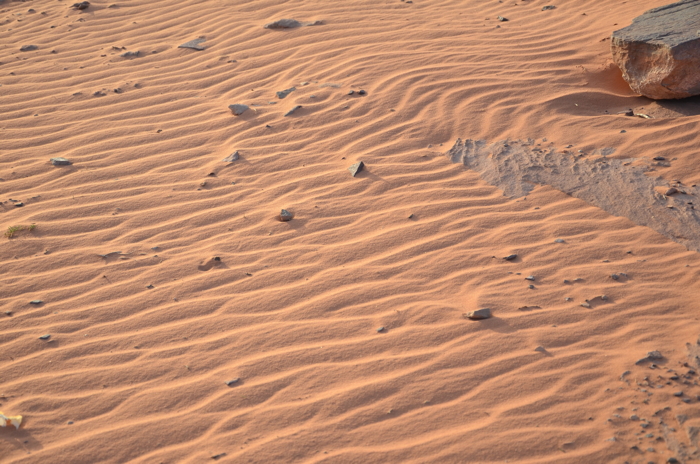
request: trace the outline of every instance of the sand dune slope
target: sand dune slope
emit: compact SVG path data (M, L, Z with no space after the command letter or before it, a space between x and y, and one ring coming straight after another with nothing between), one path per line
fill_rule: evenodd
M359 1L205 0L94 0L86 10L71 9L71 0L0 0L0 227L19 227L0 243L0 411L25 416L20 430L0 429L0 460L13 463L182 462L426 463L503 462L543 463L664 462L672 456L689 463L696 456L700 387L685 343L693 350L700 330L697 308L700 254L628 217L614 215L547 185L536 185L526 197L513 198L445 155L457 138L489 141L534 139L564 153L614 147L612 157L647 165L660 184L692 185L699 181L699 101L657 102L633 95L611 63L608 35L661 1L558 0L550 11L545 1L417 0ZM291 30L265 29L263 25L289 17L308 24ZM691 209L693 195L668 196L668 207ZM492 319L471 322L464 313L491 307ZM201 51L177 46L204 37ZM347 169L360 160L366 168L354 178ZM250 107L238 117L227 108L234 103ZM634 364L654 349L665 357ZM295 214L291 222L278 221L282 207ZM652 119L616 114L630 108ZM71 165L52 166L53 157L66 157ZM237 151L237 161L222 160Z

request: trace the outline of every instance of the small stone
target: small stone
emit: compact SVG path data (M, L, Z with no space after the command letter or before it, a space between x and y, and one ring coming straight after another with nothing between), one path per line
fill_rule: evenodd
M51 336L50 334L47 334L40 336L39 339L44 340L46 340L50 338Z
M674 187L671 187L667 189L664 195L666 196L670 196L679 192L679 190L678 189Z
M379 333L383 332L385 329L386 328L382 326L382 327L377 328L376 332L377 331Z
M683 396L683 392L682 391L678 391L673 393L674 396L679 397Z
M79 10L84 10L88 8L90 4L88 1L84 1L82 2L76 3L72 5L72 8Z
M485 308L474 311L466 313L466 317L472 320L481 320L490 318L492 315L490 308Z
M283 99L296 89L295 87L291 87L291 88L281 91L276 92L276 94L279 99Z
M43 301L41 300L34 300L30 301L30 304L35 305L39 305L43 303Z
M611 277L614 280L619 280L620 276L617 274L612 274Z
M535 286L531 284L529 285L528 286L529 289L534 289L535 287Z
M652 159L655 161L665 161L666 159L665 157L661 156L657 156Z
M579 305L582 307L587 308L591 308L591 306L588 302L584 302Z
M21 202L14 203L14 206L17 207L23 207L24 205L24 203L22 202Z
M501 16L497 16L497 20L503 22L510 21L506 18Z
M347 95L354 95L355 91L354 90L350 90Z
M51 163L55 166L70 165L71 163L68 159L61 157L50 158Z
M154 286L149 284L150 285L146 286L146 288L151 289L155 288Z
M638 415L634 414L630 416L630 420L635 421L639 421L640 419Z
M302 105L296 105L286 113L284 115L285 117L288 116L292 115L293 113L297 111L297 110L302 108Z
M534 281L535 281L535 277L531 275L531 276L526 277L525 280Z
M662 360L664 358L660 351L654 351L648 352L646 357L640 359L635 363L637 364L641 364L648 361Z
M250 108L247 105L243 104L232 104L234 105L229 105L229 109L231 110L234 115L238 116L242 114Z
M625 376L626 376L632 373L628 370L624 372L623 372L620 377L620 380L623 381L625 380Z
M548 5L543 7L542 6L542 11L551 10L555 9L556 7L552 5Z
M555 243L565 243L565 241L563 239L559 238L557 239L555 239Z
M225 381L225 384L228 386L232 386L237 383L238 383L240 379L238 378L233 379L228 381Z
M621 130L620 133L625 133L628 131L624 130Z
M204 38L197 38L178 46L178 48L185 48L197 50L205 50L205 46L199 45L207 40Z
M282 19L264 25L264 29L284 29L295 28L303 26L302 23L294 19Z
M68 421L67 424L69 425L71 425L75 422L71 421Z
M359 90L358 93L358 95L365 95L368 93L364 90Z
M140 55L140 51L130 51L123 53L119 56L126 58L134 58L139 56Z
M285 209L282 209L280 214L279 217L280 221L287 222L292 220L294 216L294 214Z
M666 461L667 463L668 464L680 464L680 462L677 458L673 457L671 457Z
M33 51L38 49L38 46L34 45L25 45L20 47L20 51L24 52L29 51Z
M516 259L518 255L516 254L511 254L509 255L504 257L503 259L507 261L511 261Z
M237 161L240 158L239 153L240 152L236 151L235 152L222 160L224 162L229 162L229 163Z
M537 347L536 347L534 351L545 353L548 351L544 348L545 347L539 346Z
M363 162L362 161L358 161L358 162L351 165L348 169L353 177L356 177L357 174L363 170L365 166Z

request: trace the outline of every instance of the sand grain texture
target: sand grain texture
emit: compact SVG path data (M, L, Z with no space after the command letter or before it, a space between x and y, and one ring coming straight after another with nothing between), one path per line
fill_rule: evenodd
M445 155L458 138L491 141L532 139L561 151L613 147L612 159L641 159L661 185L698 183L699 101L656 102L634 95L610 60L609 34L663 1L560 0L551 11L539 0L498 3L473 0L305 1L94 0L86 11L71 10L69 1L5 1L0 4L0 222L2 227L37 225L0 242L0 410L24 417L20 431L0 429L0 452L5 463L185 462L328 463L520 462L525 463L662 462L681 451L692 459L694 429L683 429L676 416L697 417L700 389L686 367L686 346L700 334L697 312L700 254L625 216L618 217L548 185L535 185L525 198L511 197ZM290 17L315 26L271 31L264 24ZM663 370L634 363L652 349L664 352ZM494 317L473 322L462 315L488 306ZM194 38L206 38L203 50L177 48ZM251 109L235 117L227 107L245 103ZM634 413L651 421L647 430L628 418ZM362 159L365 168L353 178L347 168ZM277 220L282 208L295 213L291 222ZM629 108L652 119L616 114ZM651 419L667 406L665 424ZM241 155L232 163L221 161L236 151ZM686 377L670 380L669 367ZM671 393L682 388L689 404ZM52 166L56 156L72 164ZM295 87L283 100L276 93Z

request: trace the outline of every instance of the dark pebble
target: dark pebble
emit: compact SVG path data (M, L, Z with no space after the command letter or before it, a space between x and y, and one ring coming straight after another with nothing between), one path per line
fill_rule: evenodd
M45 334L47 335L43 335L39 337L39 339L44 340L46 340L50 338L52 336L49 334Z
M225 383L228 386L232 386L240 381L239 377L225 382Z
M502 258L507 261L511 261L517 258L518 255L516 254L512 254Z

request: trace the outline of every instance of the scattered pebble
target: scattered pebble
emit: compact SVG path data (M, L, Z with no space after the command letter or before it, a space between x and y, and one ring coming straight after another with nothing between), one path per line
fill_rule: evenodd
M43 303L43 301L41 300L34 300L30 301L30 304L35 305L39 305Z
M527 277L526 276L525 280L534 281L535 281L535 277L531 275Z
M178 48L185 48L197 50L205 50L205 46L199 45L207 40L204 38L197 38L178 46Z
M237 161L240 158L239 153L240 152L236 151L235 152L222 160L224 162L229 162L229 163Z
M518 255L516 254L511 254L509 255L504 257L503 259L507 261L511 261L517 258Z
M140 55L140 51L130 51L123 53L119 56L126 58L134 58L139 56Z
M302 108L302 105L296 105L290 110L286 113L284 115L285 117L288 116L292 115L295 111Z
M375 330L379 333L383 332L384 330L385 332L385 326L384 328L383 326L378 328Z
M51 336L50 334L47 334L40 336L39 339L44 340L46 340L50 338Z
M545 353L548 351L544 348L545 347L539 346L537 347L536 347L534 351Z
M358 162L352 165L347 169L352 173L350 174L354 177L360 172L364 169L365 165L362 161L358 161Z
M25 45L20 47L20 51L26 52L27 51L33 51L38 49L38 46L34 45Z
M563 239L559 238L557 239L555 239L555 243L565 243L565 241Z
M365 95L368 93L364 90L359 90L358 93L360 95Z
M472 320L481 320L490 318L492 315L490 308L485 308L474 311L468 312L466 316L466 317Z
M501 16L497 16L497 20L503 22L510 21L506 18Z
M552 5L548 5L543 7L542 6L542 11L551 10L555 9L556 7Z
M70 165L71 163L68 159L61 157L50 158L51 163L55 166Z
M283 99L296 89L295 87L291 87L291 88L281 91L276 92L276 94L279 99Z
M238 378L233 379L228 381L225 381L225 384L228 386L232 386L237 383L238 383L240 379Z
M243 104L232 104L234 105L229 105L229 109L231 110L234 115L238 116L242 114L250 108L247 105Z
M88 1L81 1L83 2L75 3L72 6L72 8L79 10L84 10L88 8L90 4Z
M293 219L294 215L293 213L285 209L282 209L280 214L279 216L279 220L285 222L291 221Z
M638 421L641 419L635 414L634 414L630 416L630 420L634 421Z
M679 397L683 396L683 392L682 391L678 391L673 393L674 396Z
M285 29L301 27L304 25L302 23L294 19L282 19L264 25L264 29Z

